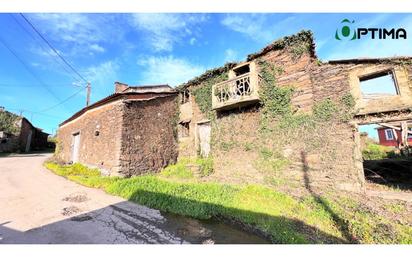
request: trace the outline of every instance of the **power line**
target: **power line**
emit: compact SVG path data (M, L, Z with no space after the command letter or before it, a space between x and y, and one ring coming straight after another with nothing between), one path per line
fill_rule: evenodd
M66 102L81 92L82 92L85 87L82 87L81 89L68 97L62 101L57 104L50 107L44 109L38 112L33 112L36 113L40 113L48 111Z
M57 95L53 93L43 81L36 75L22 59L15 53L3 39L0 35L0 41L7 49L24 67L40 84L54 97L59 101L61 101Z
M50 53L50 51L40 42L38 38L37 38L24 27L17 18L15 18L13 14L9 14L13 19L17 25L37 43L48 55L52 57L52 59L66 71L68 75L74 79L75 81L79 82L80 80L72 75L70 70L67 69L67 67L57 60L57 56Z
M43 86L40 84L30 83L24 84L26 83L0 83L0 87L30 87ZM59 84L53 83L53 85L61 87L62 86L73 87L74 85L72 84ZM78 85L75 85L76 86L78 87Z
M21 12L20 14L23 18L32 28L46 43L56 54L58 56L59 56L62 61L73 71L86 83L88 83L88 81L72 66L69 62L64 59L64 57L59 54L59 53L49 42L35 27Z
M21 58L14 52L2 38L0 35L0 41L13 55L25 68L37 81L46 88L48 92L56 98L56 99L60 102L50 107L44 109L38 112L39 113L41 113L52 109L66 102L82 91L82 90L88 86L88 85L85 87L83 87L78 91L64 100L60 100L48 87L42 80L38 77L37 76Z

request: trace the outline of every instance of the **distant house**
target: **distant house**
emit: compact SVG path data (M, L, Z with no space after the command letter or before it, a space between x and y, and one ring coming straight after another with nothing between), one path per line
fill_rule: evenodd
M48 142L47 141L49 134L42 131L42 129L36 127L31 124L26 118L15 115L2 109L1 111L3 116L8 116L11 123L8 129L4 128L0 128L0 152L28 152L34 150L41 150L47 147Z
M68 163L74 163L78 162L93 167L97 167L108 175L114 175L129 176L158 171L167 165L175 163L177 156L177 133L176 129L177 119L177 101L178 93L168 85L144 86L129 86L123 83L115 82L115 93L93 104L82 109L60 124L57 135L58 143L56 153L59 158Z
M376 127L379 139L379 144L386 146L391 146L398 147L399 149L401 142L401 131L395 129L382 126L377 128ZM409 146L410 145L412 145L412 134L408 134L408 138L407 136ZM412 127L407 128L412 132Z

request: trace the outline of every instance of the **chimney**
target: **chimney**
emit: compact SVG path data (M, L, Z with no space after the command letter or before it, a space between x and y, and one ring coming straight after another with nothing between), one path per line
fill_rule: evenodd
M123 83L117 82L113 83L115 84L115 93L121 93L127 89L128 87L128 85Z

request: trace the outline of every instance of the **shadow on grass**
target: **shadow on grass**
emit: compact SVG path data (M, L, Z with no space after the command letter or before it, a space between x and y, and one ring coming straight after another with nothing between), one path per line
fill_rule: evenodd
M189 213L201 213L201 217L219 221L239 228L246 232L257 235L268 240L273 243L283 244L308 243L349 243L346 241L324 232L299 220L287 218L283 216L273 216L261 213L225 207L225 206L202 202L160 193L151 192L143 190L138 190L131 195L130 200L157 209L161 209L166 212L182 215L192 215Z
M338 228L347 241L351 243L359 243L357 239L353 236L349 230L348 224L336 213L335 213L329 205L327 201L326 201L319 195L313 190L310 184L309 165L308 166L307 156L305 151L301 151L301 160L303 164L303 170L305 187L319 205L326 211L330 214Z

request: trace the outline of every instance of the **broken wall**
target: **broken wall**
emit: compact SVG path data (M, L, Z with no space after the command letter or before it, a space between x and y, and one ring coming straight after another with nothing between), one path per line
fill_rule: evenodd
M120 175L127 176L138 175L146 173L158 172L167 165L175 163L178 155L177 134L176 128L178 120L178 110L177 95L170 95L145 101L126 101L123 116L123 126L121 132L121 142L122 140L120 159Z

